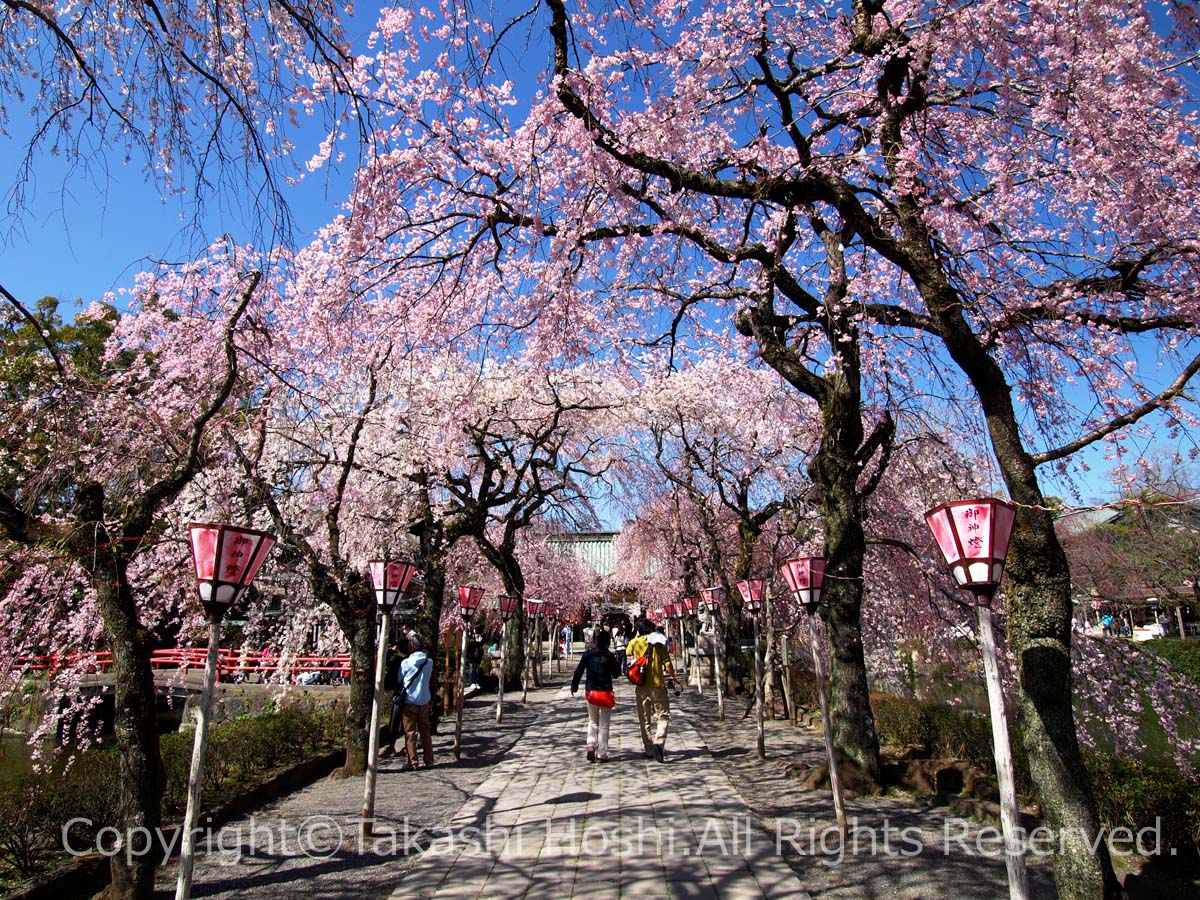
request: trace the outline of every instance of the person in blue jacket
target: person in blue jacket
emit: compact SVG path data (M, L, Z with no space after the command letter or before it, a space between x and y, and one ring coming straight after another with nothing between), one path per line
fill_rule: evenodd
M433 767L434 763L430 716L431 698L430 684L433 672L433 661L423 651L423 643L420 635L414 634L410 636L410 655L402 662L400 675L401 689L404 693L402 717L409 768L414 769ZM423 755L423 763L418 758L418 741Z

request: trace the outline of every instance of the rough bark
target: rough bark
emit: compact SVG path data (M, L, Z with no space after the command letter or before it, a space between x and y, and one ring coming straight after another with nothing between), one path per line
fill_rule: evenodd
M828 562L820 612L827 628L830 653L830 711L837 754L854 766L861 788L868 789L880 784L879 744L870 703L861 625L864 580L866 496L879 480L878 471L863 488L859 479L876 451L883 447L879 467L886 463L886 448L894 432L894 423L886 414L867 437L861 407L861 374L853 326L830 316L825 325L830 334L847 334L850 339L843 343L838 367L821 377L808 370L788 346L776 327L772 304L765 300L739 318L738 329L756 339L764 360L795 388L819 401L822 424L821 441L808 469L824 525L824 555ZM831 259L839 260L837 247L829 243Z
M340 778L363 775L366 770L369 737L368 733L374 693L374 669L377 650L377 608L372 595L363 583L361 590L339 591L325 599L350 646L351 668L348 703L345 725L345 745L346 757L343 766L332 772L331 777Z
M1105 841L1095 839L1103 833L1092 786L1080 752L1072 702L1071 629L1072 616L1070 571L1048 511L1038 508L1045 505L1032 461L1020 445L1016 419L1004 394L994 394L985 404L993 445L1011 497L1020 504L1006 568L1009 643L1018 663L1020 730L1045 820L1056 833L1054 864L1056 886L1062 900L1123 897Z
M830 709L836 753L854 765L865 781L876 784L880 781L879 745L869 698L861 624L863 593L863 569L866 547L861 498L857 490L858 466L846 446L858 447L862 433L860 411L850 398L842 395L823 405L824 439L809 469L817 494L825 529L824 554L828 562L820 612L827 628L830 655Z
M103 492L94 484L82 491L75 511L79 527L72 532L71 549L84 565L94 587L106 637L113 656L115 703L114 727L119 769L116 827L124 834L143 827L153 834L161 824L161 801L167 779L161 758L156 713L156 690L150 665L151 639L137 617L135 598L127 576L127 558L115 550L103 523ZM149 900L153 895L154 879L160 848L154 848L130 863L123 852L110 857L111 882L101 895L112 900Z

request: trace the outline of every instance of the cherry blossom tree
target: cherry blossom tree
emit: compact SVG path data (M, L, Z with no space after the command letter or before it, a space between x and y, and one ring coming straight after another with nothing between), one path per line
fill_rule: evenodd
M385 363L392 348L371 348L376 355L362 358L350 348L316 358L335 361L322 367L319 379L292 363L280 381L268 387L252 427L241 432L244 443L233 442L254 501L267 511L286 549L296 554L310 595L331 611L350 649L350 693L345 731L346 758L338 776L360 775L365 771L377 641L377 611L374 593L365 570L366 559L387 553L394 558L405 555L400 522L388 515L389 507L404 510L406 499L358 462L368 423L380 405L377 368ZM276 343L282 343L281 328L274 331Z
M397 79L386 87L398 121L380 139L394 145L365 172L360 204L346 226L347 241L374 240L373 259L420 265L424 299L454 296L468 317L503 305L524 344L549 357L630 327L677 345L730 316L766 362L820 407L824 434L810 469L825 524L825 548L834 576L830 608L858 607L865 549L863 495L894 437L892 406L919 384L950 396L988 434L1007 492L1021 507L1009 568L1010 632L1019 672L1022 731L1047 819L1065 840L1056 843L1056 878L1062 896L1114 895L1118 888L1106 855L1085 852L1100 828L1077 747L1071 701L1069 578L1042 497L1037 468L1062 462L1092 441L1114 440L1154 411L1166 410L1169 430L1189 422L1179 396L1200 362L1191 343L1196 320L1196 125L1190 114L1193 28L1160 35L1148 7L1128 2L1019 4L1014 2L893 4L868 0L773 9L739 1L701 10L678 4L586 4L547 0L551 69L523 121L509 122L513 84L496 75L495 28L450 16L427 31L435 42L457 34L429 79ZM1166 371L1157 386L1136 369L1137 349L1158 335ZM402 213L394 214L396 183L413 185Z
M453 536L470 536L499 576L504 593L525 598L528 586L519 551L525 531L535 524L570 519L572 507L590 518L587 481L605 470L603 415L615 401L611 388L581 372L549 374L509 366L488 371L483 378L472 376L462 403L450 400L456 392L442 396L449 401L430 406L445 425L434 439L443 449L434 451L434 458L450 462L437 471L431 466L417 475L424 496L428 498L427 513L415 524L424 541L450 524ZM510 680L516 680L525 659L520 643L524 609L517 612L505 656ZM445 456L447 446L455 448L451 457Z
M5 444L20 448L25 434L39 430L55 439L13 459L7 482L13 489L0 492L0 526L7 541L4 552L21 573L4 598L3 616L13 627L7 649L17 652L82 651L75 672L85 672L101 647L112 652L120 784L118 828L159 827L165 775L159 753L154 688L149 659L157 637L148 624L182 599L177 584L161 584L163 570L187 572L183 542L168 539L172 530L183 531L182 511L173 505L216 453L211 436L236 405L230 402L244 385L242 353L259 341L266 288L263 263L245 250L222 245L194 264L142 275L135 293L137 310L116 323L100 370L79 366L66 354L47 361L21 403L10 406L4 416ZM157 856L152 852L111 859L111 897L150 897ZM75 623L64 630L33 614L47 594ZM108 319L108 309L94 308L81 317Z

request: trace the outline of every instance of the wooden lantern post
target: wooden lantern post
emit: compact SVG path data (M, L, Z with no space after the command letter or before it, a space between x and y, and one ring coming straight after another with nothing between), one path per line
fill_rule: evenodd
M760 658L760 638L759 617L764 605L764 581L760 579L749 579L736 583L744 602L746 611L750 614L753 624L754 646L754 661L756 702L757 754L759 760L766 760L765 742L764 697L762 674L762 662Z
M682 602L685 613L691 620L693 628L694 647L692 657L696 667L697 695L703 697L703 674L700 661L699 624L698 612L699 600L695 597L685 597Z
M204 680L197 717L187 792L187 799L181 843L181 857L176 889L176 900L189 900L194 866L196 827L200 810L200 799L212 704L217 676L221 622L228 610L244 595L276 541L275 537L265 532L222 524L189 524L190 545L200 601L208 621L208 644Z
M975 596L980 645L986 679L1000 797L1001 822L1005 840L1010 900L1028 900L1028 881L1019 821L1012 757L1006 711L996 652L991 603L1000 583L1016 513L1014 505L993 498L943 503L925 514L926 521L957 584Z
M460 612L463 622L456 701L456 721L453 751L456 762L461 759L462 727L464 704L467 641L471 619L481 603L485 590L478 586L459 586L458 590L459 596Z
M393 561L384 558L369 561L368 566L381 618L377 638L377 651L370 728L368 738L368 754L364 785L364 794L361 822L362 836L367 837L372 833L378 768L379 736L382 713L387 650L390 637L391 615L408 588L416 568L411 562Z
M824 737L829 765L830 783L838 829L845 838L847 831L847 823L839 767L833 739L831 719L825 684L824 660L820 650L823 643L821 624L817 611L823 588L826 559L819 557L792 558L782 564L781 571L790 590L807 613L810 630L813 660L822 717Z
M709 587L701 590L701 596L705 604L712 612L716 621L716 646L714 654L714 665L719 721L725 721L722 677L722 663L725 646L725 634L724 621L721 612L723 590L719 587Z
M508 595L501 595L498 599L498 606L501 616L502 626L499 644L500 650L498 695L496 709L496 722L500 723L502 719L503 703L506 671L505 667L507 632L508 623L519 603L519 598Z

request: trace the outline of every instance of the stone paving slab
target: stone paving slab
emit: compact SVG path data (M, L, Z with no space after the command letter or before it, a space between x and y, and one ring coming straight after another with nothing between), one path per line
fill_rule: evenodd
M458 900L462 898L636 898L642 900L748 900L752 898L809 898L799 878L776 850L774 838L759 825L686 718L674 709L665 764L643 758L631 688L622 683L612 719L609 762L589 763L585 757L586 704L563 688L522 737L488 775L398 885L391 900Z

